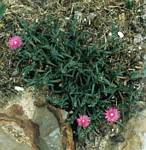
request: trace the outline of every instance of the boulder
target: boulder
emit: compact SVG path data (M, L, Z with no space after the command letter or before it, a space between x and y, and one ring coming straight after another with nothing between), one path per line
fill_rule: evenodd
M53 107L53 106L47 104L43 96L38 94L36 97L32 89L28 89L15 96L5 107L0 110L0 143L1 145L0 150L18 150L22 149L27 150L64 150L62 149L73 150L74 148L73 143L73 139L71 127L68 125L64 124L64 120L65 120L67 116L67 112L61 109Z

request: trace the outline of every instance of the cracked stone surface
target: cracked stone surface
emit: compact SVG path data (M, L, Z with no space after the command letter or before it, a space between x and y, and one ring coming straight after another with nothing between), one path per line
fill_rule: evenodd
M39 99L38 97L34 97L34 96L31 90L26 90L21 94L17 96L11 101L9 103L6 107L1 109L0 112L0 150L53 150L63 150L62 140L62 136L57 118L55 117L53 113L48 110L47 106L40 107L34 106L34 102Z

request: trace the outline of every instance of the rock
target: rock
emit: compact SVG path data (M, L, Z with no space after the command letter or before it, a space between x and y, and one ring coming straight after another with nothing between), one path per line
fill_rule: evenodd
M73 133L71 128L70 125L65 125L65 127L64 125L62 129L63 137L63 149L66 150L74 150L75 148L74 149L75 146L73 140Z
M7 114L10 116L23 116L24 114L24 112L22 106L18 105L19 104L15 104L13 105L6 110Z
M133 43L134 41L134 44L137 44L143 42L143 38L141 34L136 34L138 35L135 35L134 39Z
M38 96L40 97L37 97L36 101L34 101L34 105L38 107L42 107L46 105L45 97L44 99L42 96Z
M48 111L47 107L40 107L42 108L37 108L35 111L32 119L33 121L34 122L39 125L40 136L39 138L41 147L42 145L42 150L60 150L64 149L62 147L62 140L61 136L60 129L58 122L54 115L50 112Z
M18 150L22 149L27 150L64 150L62 149L73 150L74 148L72 131L70 126L64 124L64 120L66 119L67 115L65 111L46 104L43 96L39 95L39 92L36 97L33 92L33 89L28 89L20 93L15 97L8 103L6 107L0 109L0 143L3 143L1 148L0 146L0 150L3 150L11 148L10 150ZM9 146L12 145L12 147ZM38 105L35 104L40 104Z
M1 113L0 114L0 143L2 143L2 145L0 148L2 150L6 150L4 149L11 150L18 150L22 149L27 150L39 150L38 142L37 138L39 134L38 133L38 126L31 121L30 120L26 120L21 117L11 116L7 114Z
M9 135L9 134L4 132L3 129L0 128L0 142L1 148L0 149L2 150L6 149L7 150L21 150L19 149L24 150L30 150L30 146L24 143L20 143L20 144L10 136Z

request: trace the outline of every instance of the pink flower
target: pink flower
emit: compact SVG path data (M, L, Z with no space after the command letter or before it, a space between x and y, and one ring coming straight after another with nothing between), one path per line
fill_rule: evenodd
M104 112L106 120L110 123L112 124L113 123L117 121L120 117L120 113L117 108L112 107L108 109L107 109L105 113Z
M90 124L91 120L89 119L91 118L86 115L81 115L77 120L78 126L83 126L81 127L87 128Z
M20 48L22 45L23 44L22 39L20 36L14 36L10 38L9 37L8 44L9 48L14 49Z

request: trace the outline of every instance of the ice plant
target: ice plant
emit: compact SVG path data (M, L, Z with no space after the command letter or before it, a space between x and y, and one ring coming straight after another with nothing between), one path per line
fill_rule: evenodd
M90 117L89 117L86 115L81 115L77 120L78 126L82 126L83 128L87 128L90 124L91 120Z
M112 124L113 123L117 121L120 117L120 113L118 109L114 107L110 107L112 108L107 109L105 113L104 112L105 116L105 117L108 122Z
M23 44L22 39L20 36L12 36L14 37L10 37L8 41L8 44L9 48L14 49L20 48L22 45Z

